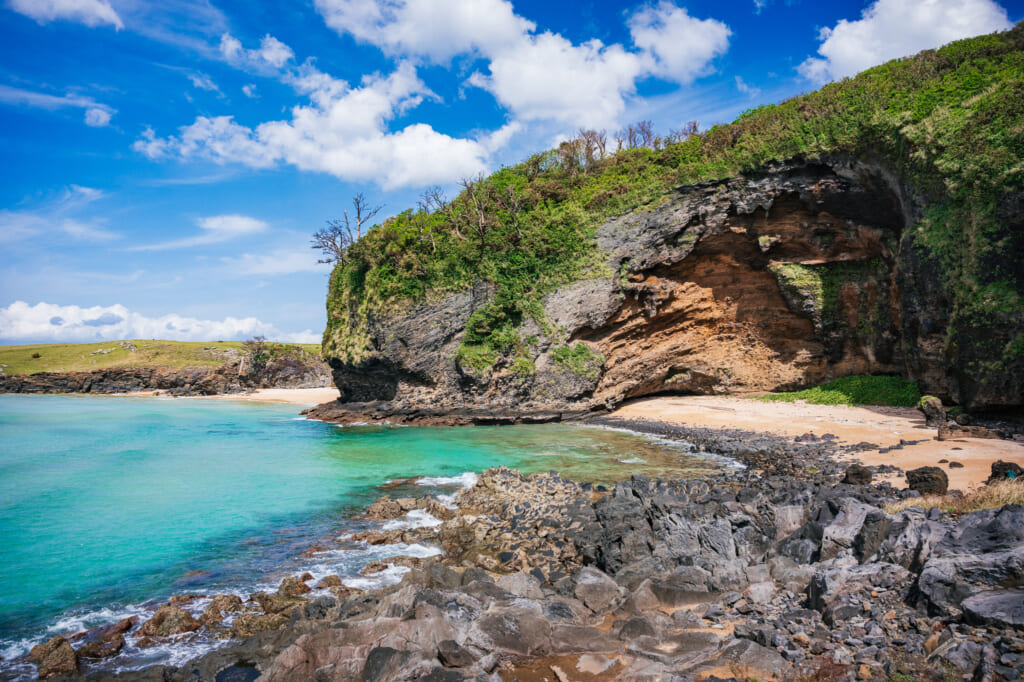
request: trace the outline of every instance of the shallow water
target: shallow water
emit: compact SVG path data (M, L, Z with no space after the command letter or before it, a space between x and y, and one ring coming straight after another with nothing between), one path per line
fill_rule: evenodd
M276 583L284 573L307 568L322 574L336 572L353 580L364 563L394 549L320 554L304 563L298 557L317 539L355 525L348 517L381 494L379 485L391 479L429 475L424 491L448 492L469 477L459 475L502 464L528 472L555 469L576 480L611 482L634 474L697 474L722 467L722 461L692 453L686 446L626 432L569 425L458 428L342 427L297 418L296 406L202 400L0 395L0 619L0 669L46 636L83 629L141 609L146 602L185 592L246 591ZM177 660L178 654L154 650L150 660ZM424 546L403 553L433 552Z

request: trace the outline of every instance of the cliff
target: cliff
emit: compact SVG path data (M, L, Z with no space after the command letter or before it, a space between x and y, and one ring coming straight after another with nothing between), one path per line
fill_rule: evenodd
M733 124L604 157L589 146L586 136L472 184L450 204L438 202L432 211L406 212L370 232L334 270L323 347L342 401L321 407L316 416L343 419L355 414L414 420L440 418L458 421L545 419L612 406L626 399L661 393L711 393L797 389L847 374L894 373L918 381L923 390L975 411L1024 405L1024 115L1024 27L974 39L890 63L803 97L746 113Z

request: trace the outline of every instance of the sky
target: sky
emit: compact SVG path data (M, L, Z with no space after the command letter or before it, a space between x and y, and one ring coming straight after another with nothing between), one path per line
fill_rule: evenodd
M310 246L311 234L342 214L358 192L383 207L378 221L413 206L426 188L439 185L454 197L458 180L522 161L583 128L614 130L647 119L662 133L696 120L702 128L730 121L746 109L801 94L883 62L966 37L1006 29L1024 18L1024 0L666 0L647 3L522 0L0 0L0 344L151 338L213 341L261 336L284 341L319 343L326 319L325 302L329 270Z

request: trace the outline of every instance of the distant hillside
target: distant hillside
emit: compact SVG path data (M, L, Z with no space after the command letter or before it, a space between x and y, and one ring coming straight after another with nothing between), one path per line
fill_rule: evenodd
M0 392L35 393L117 393L137 391L165 390L178 395L228 393L256 388L281 386L306 387L327 385L328 370L320 357L320 348L312 344L283 344L267 342L185 342L154 340L133 340L77 344L51 344L0 346Z
M1024 24L1010 31L966 40L879 66L806 95L746 112L732 124L655 138L639 127L623 136L625 149L609 153L617 143L592 131L523 163L471 182L449 203L434 198L385 222L358 241L331 275L323 349L342 391L354 400L402 398L399 386L450 387L445 394L452 404L478 405L489 392L552 405L589 404L600 394L606 405L630 396L662 391L715 392L732 388L795 388L848 372L896 371L951 399L977 407L1024 403ZM546 298L580 281L604 281L614 289L620 313L635 305L655 315L659 305L635 287L655 272L620 240L628 232L638 243L655 233L643 229L646 220L663 233L659 276L681 285L712 254L713 239L728 221L757 214L767 225L787 196L801 197L806 234L765 227L744 226L763 255L739 256L754 272L770 272L769 284L810 327L795 323L777 339L757 336L769 359L785 334L800 336L826 364L794 365L739 386L722 373L729 360L696 360L692 350L662 357L678 380L674 389L662 378L617 394L607 382L615 314L603 301L584 327L554 323ZM423 347L423 353L449 352L446 369L407 349L390 350L397 329L414 330L421 306L440 306L454 296L469 297L433 323L448 330ZM595 378L570 398L558 386L539 389L538 368L573 368ZM865 232L844 256L842 230L857 223ZM834 197L833 206L814 209L813 192ZM702 337L722 336L723 319L715 318ZM713 292L716 303L735 299L724 286ZM856 196L862 204L839 207L840 196ZM776 183L773 192L757 194L758 182ZM714 258L726 258L729 248L722 241ZM794 240L814 248L791 249ZM827 263L858 263L839 269Z

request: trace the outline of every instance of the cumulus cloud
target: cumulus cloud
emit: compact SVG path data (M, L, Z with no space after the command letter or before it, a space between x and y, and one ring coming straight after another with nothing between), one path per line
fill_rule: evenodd
M12 87L0 84L0 102L16 106L25 106L53 111L58 109L70 107L85 109L84 121L88 126L99 127L108 125L115 110L88 97L75 94L68 94L60 96Z
M901 0L878 0L863 11L860 19L855 21L841 20L834 27L822 29L819 36L822 43L818 50L820 57L810 57L798 67L799 73L812 82L820 84L850 76L894 58L910 55L925 49L934 48L955 40L1011 28L1006 11L993 0L918 0L912 3Z
M546 32L538 36L526 36L516 48L494 55L489 64L490 75L474 73L469 80L471 84L489 91L517 117L526 120L550 119L573 125L600 127L613 125L625 108L625 96L633 92L637 78L645 71L643 58L616 45L606 46L596 39L578 46L559 35Z
M280 69L295 57L290 47L269 34L265 35L261 42L259 49L245 49L240 40L225 32L221 37L220 48L221 55L231 64L240 68L248 68L263 71L270 69Z
M127 250L131 251L159 251L214 244L265 231L269 226L263 221L247 216L234 214L198 218L196 222L202 232L195 236L183 239L132 247Z
M698 19L689 15L686 9L678 7L662 0L658 5L641 9L630 18L628 24L634 44L654 59L651 73L682 84L691 83L696 77L708 73L711 61L727 51L731 32L727 25L714 19Z
M462 0L315 0L315 5L329 27L342 34L347 33L359 40L376 46L393 56L424 56L438 63L459 54L476 51L488 52L499 51L517 44L525 34L535 30L535 24L515 14L512 4L506 0L475 0L469 3Z
M153 159L173 154L182 158L201 157L220 163L241 163L254 168L267 168L283 162L304 170L324 172L346 180L372 180L387 188L453 180L483 171L488 150L487 141L453 138L425 124L412 124L396 132L388 132L388 121L434 95L418 77L412 64L402 62L391 75L367 77L358 88L324 74L308 63L286 79L299 92L309 96L310 105L293 107L291 120L270 121L253 128L240 125L230 117L198 117L193 124L181 128L178 136L160 139L147 129L133 147Z
M132 311L122 305L84 307L59 305L42 302L32 305L22 301L17 301L4 308L0 308L0 340L11 342L81 342L129 339L160 339L185 341L241 340L261 335L273 340L303 343L318 343L321 337L308 329L297 333L283 333L274 326L253 317L242 318L228 317L222 320L202 320L171 313L156 317L149 317Z
M718 20L692 18L686 10L666 1L639 9L628 19L633 46L607 45L596 39L576 44L552 32L534 33L537 25L515 14L512 4L506 0L480 0L470 3L453 0L316 0L315 4L330 28L381 48L386 54L441 62L459 54L474 54L488 60L487 72L475 72L467 83L487 90L519 120L553 120L564 124L600 127L617 125L639 79L653 75L684 84L707 72L712 59L728 50L730 29Z
M106 0L7 0L7 4L12 10L29 17L42 24L61 19L81 23L91 27L108 24L118 29L125 28L122 19Z

